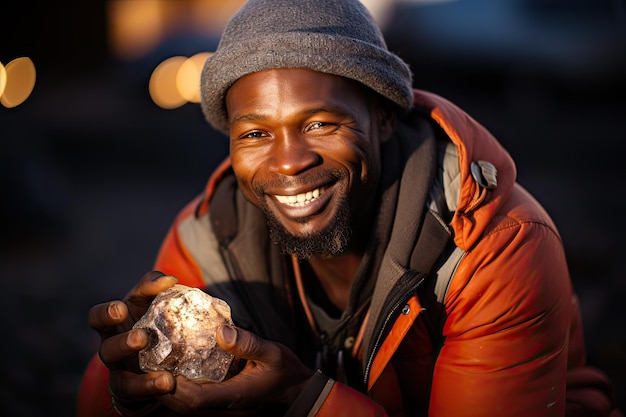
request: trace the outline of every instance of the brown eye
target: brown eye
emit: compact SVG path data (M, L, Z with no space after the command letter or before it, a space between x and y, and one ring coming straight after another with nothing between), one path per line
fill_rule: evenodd
M308 125L306 130L314 130L323 128L327 126L327 124L322 122L313 122Z
M264 135L263 132L258 131L255 131L251 132L242 136L241 138L244 139L248 138L251 139L261 138L265 136Z

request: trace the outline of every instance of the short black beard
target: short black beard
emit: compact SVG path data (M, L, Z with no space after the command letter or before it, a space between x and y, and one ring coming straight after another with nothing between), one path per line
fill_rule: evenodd
M346 201L340 201L336 214L329 225L324 229L311 233L306 236L296 236L287 232L283 226L266 206L264 209L272 241L280 246L283 253L296 256L301 259L308 259L315 255L329 256L336 255L343 253L348 246L351 234L350 221L350 213L349 206Z
M261 208L266 215L270 236L273 242L281 247L283 253L296 256L301 259L308 259L315 255L331 256L341 254L347 249L351 234L351 215L349 201L347 195L342 196L337 203L337 212L327 227L322 230L316 231L304 236L295 236L287 231L269 208L264 199L266 194L264 190L269 186L277 187L281 186L285 187L294 185L293 180L289 182L283 177L279 177L271 184L265 184L264 188L255 187L255 192L262 204ZM328 183L339 183L342 178L342 174L339 170L328 169L317 173L317 178L299 178L298 181L304 183L313 183L321 178ZM309 219L301 219L301 223L306 223Z

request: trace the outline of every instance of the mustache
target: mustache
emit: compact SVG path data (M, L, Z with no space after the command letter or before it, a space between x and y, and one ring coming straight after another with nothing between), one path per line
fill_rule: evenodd
M253 191L260 197L266 194L265 190L269 189L284 188L296 188L312 184L327 184L336 182L343 178L344 174L339 169L330 169L326 168L315 172L309 172L301 174L297 176L287 176L279 174L267 181L260 183L253 184Z

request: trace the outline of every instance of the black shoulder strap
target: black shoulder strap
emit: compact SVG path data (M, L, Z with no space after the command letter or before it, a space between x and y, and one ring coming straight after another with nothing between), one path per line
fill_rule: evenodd
M440 335L445 319L443 301L453 274L454 270L447 269L443 270L442 266L448 265L448 258L450 254L455 253L455 246L451 237L450 229L438 215L429 210L426 214L422 231L411 256L411 269L429 274L426 283L418 291L420 302L425 310L425 316L434 341L440 339Z
M421 232L412 252L410 259L410 265L411 269L428 274L432 272L435 264L444 252L450 240L451 234L447 225L441 220L429 209L425 214L424 221Z
M465 251L451 243L446 250L445 255L441 257L441 261L437 265L431 276L431 281L422 292L420 299L422 306L425 310L427 322L435 346L443 341L443 328L447 317L445 312L444 303L450 284L460 262L465 255Z
M442 333L446 318L444 303L450 284L460 262L465 255L465 251L454 244L449 226L434 212L428 211L424 223L423 230L416 245L411 257L411 269L428 271L428 277L425 284L418 289L420 302L425 310L424 318L434 344L438 346L443 340ZM428 266L423 264L428 261Z

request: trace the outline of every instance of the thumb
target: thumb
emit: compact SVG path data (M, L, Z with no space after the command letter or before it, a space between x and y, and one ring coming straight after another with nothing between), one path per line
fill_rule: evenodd
M226 351L237 357L249 360L265 362L270 362L279 355L277 346L248 331L232 326L223 325L219 327L216 333L216 338L219 345Z

